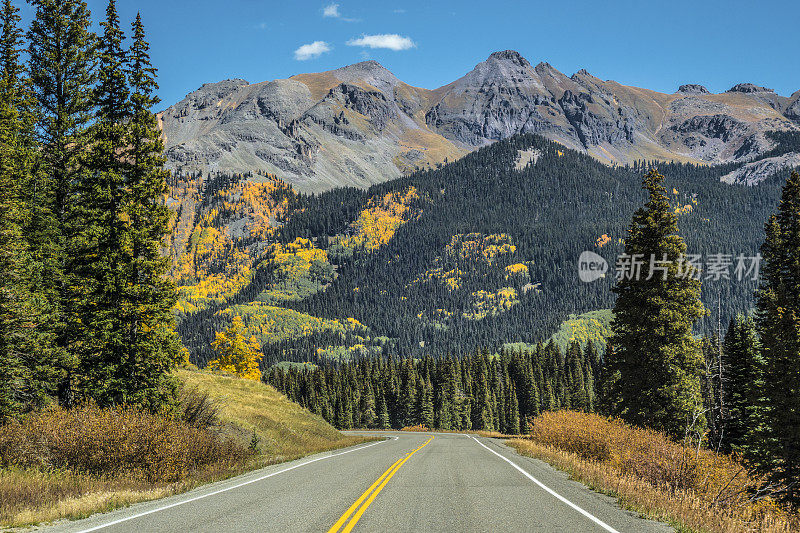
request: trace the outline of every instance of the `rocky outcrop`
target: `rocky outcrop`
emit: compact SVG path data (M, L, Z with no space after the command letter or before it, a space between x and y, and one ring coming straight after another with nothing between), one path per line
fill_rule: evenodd
M711 94L705 86L698 84L684 84L679 87L678 92L684 94Z
M720 181L733 184L742 184L750 186L755 185L777 173L791 169L800 167L800 154L796 153L791 153L780 156L767 158L747 164L723 176Z
M726 92L733 93L731 92L750 93L759 93L763 92L774 93L774 90L768 88L755 85L751 83L740 83L731 88Z

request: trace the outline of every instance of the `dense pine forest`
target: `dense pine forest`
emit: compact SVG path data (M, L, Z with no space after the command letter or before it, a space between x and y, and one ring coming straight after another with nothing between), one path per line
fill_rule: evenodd
M613 268L615 259L624 249L625 230L633 212L643 197L640 180L646 170L656 166L665 177L671 204L680 211L678 224L691 254L756 255L763 237L762 224L777 201L784 176L774 177L754 187L720 183L719 178L734 168L730 165L715 167L647 162L628 167L609 168L588 157L533 135L520 135L482 149L437 170L416 173L366 190L339 189L316 196L280 193L288 212L274 238L285 244L306 238L327 255L304 281L312 288L295 297L274 302L264 295L288 282L268 253L254 269L252 277L239 293L180 319L179 330L194 360L202 365L215 355L207 348L215 333L230 324L229 308L243 314L258 337L265 309L255 310L245 304L258 300L307 316L330 320L354 318L364 329L318 328L297 336L260 335L266 366L279 361L313 362L342 354L371 354L445 357L496 349L509 342L535 343L547 339L570 314L613 307L613 275L587 285L577 278L577 258L586 249L603 255ZM714 312L702 318L698 332L714 333L739 312L751 310L756 283L750 278L740 281L721 280L704 284L702 300ZM407 210L391 237L377 246L347 244L364 234L358 222L377 200L387 199ZM800 140L795 134L776 137L778 151L797 146ZM516 164L521 150L536 152L536 161L518 170ZM212 185L231 178L211 175L205 182ZM324 271L334 264L335 274Z
M576 342L571 344L565 355L554 343L540 344L532 351L504 351L498 356L482 353L465 357L415 360L406 358L364 359L335 366L273 366L264 378L290 398L318 414L339 428L398 428L416 426L446 430L484 430L515 434L529 431L529 420L544 411L570 409L594 412L596 399L595 378L601 370L600 354L590 342L584 349Z

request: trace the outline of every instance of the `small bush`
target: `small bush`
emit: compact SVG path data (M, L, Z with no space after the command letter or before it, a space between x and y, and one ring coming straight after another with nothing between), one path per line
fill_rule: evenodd
M211 400L209 393L201 390L197 387L188 387L184 385L181 389L178 403L180 416L181 420L190 426L202 429L207 429L218 424L219 407L215 402Z
M404 427L400 430L402 431L411 432L428 432L431 430L422 424L417 425Z
M153 483L179 481L207 466L232 465L244 462L249 455L246 450L230 441L221 441L209 431L190 426L183 422L153 415L130 408L101 409L91 404L69 410L52 408L31 416L22 422L12 422L0 428L0 466L7 467L33 468L41 470L64 469L78 473L105 476L123 475Z

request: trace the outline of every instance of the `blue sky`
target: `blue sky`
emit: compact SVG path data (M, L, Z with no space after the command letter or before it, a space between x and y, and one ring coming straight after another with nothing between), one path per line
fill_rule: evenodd
M160 71L160 95L166 107L204 83L239 77L254 82L287 77L297 73L328 70L368 58L377 60L406 83L432 89L459 78L495 50L516 49L533 64L546 61L569 76L583 67L600 78L671 93L682 83L703 83L713 92L722 92L736 83L748 81L775 89L779 94L788 95L800 88L800 4L797 0L727 1L682 0L521 2L498 0L449 2L336 0L332 2L282 0L117 0L121 14L127 22L140 10L152 45L154 62ZM87 0L97 20L104 13L105 0ZM30 8L24 5L24 14L30 18Z

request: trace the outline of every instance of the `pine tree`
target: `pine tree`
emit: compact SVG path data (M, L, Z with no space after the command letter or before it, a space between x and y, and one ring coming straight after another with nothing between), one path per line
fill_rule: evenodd
M123 47L124 38L114 0L109 0L105 18L101 25L104 31L98 40L98 82L93 97L97 107L91 129L91 147L87 160L90 172L79 184L81 227L75 241L75 272L81 282L72 285L75 291L73 297L83 329L78 350L83 390L101 405L129 403L126 384L132 378L121 369L128 351L119 314L127 311L123 299L126 281L121 273L129 260L126 225L123 206L126 187L127 159L126 131L130 117L128 84L125 73L126 53Z
M172 310L178 298L174 284L168 277L170 259L163 254L164 240L169 231L170 211L165 202L169 172L164 168L163 143L157 119L151 109L160 102L154 93L157 89L156 71L150 63L149 49L140 15L138 13L132 25L132 42L128 56L128 65L130 92L130 118L127 129L128 162L122 211L127 222L124 228L127 235L124 245L127 254L122 272L122 304L118 318L121 322L126 356L118 366L118 375L130 377L125 382L128 402L155 408L171 388L172 384L168 375L178 362L183 348L174 329L174 315Z
M694 271L683 259L687 247L678 233L677 216L670 206L663 183L664 177L653 170L644 177L643 184L649 195L647 203L635 213L625 244L626 257L641 261L641 274L637 276L634 269L624 272L615 290L618 296L614 311L613 333L609 343L608 362L610 374L609 390L604 393L611 395L613 413L636 425L647 426L664 431L677 438L685 438L688 432L700 434L704 426L701 381L703 362L699 343L692 335L693 324L706 313L699 298L701 282L693 275ZM651 265L651 259L660 262Z
M434 417L433 394L433 388L429 379L424 382L422 394L421 416L420 423L430 430L434 427Z
M513 382L509 384L507 424L505 431L505 433L515 435L520 433L520 418L518 400L515 388Z
M765 439L762 445L764 455L771 458L770 473L771 480L784 486L786 500L794 506L800 506L800 389L800 174L793 171L784 187L777 213L770 218L765 227L766 238L761 250L764 264L761 270L761 283L757 295L757 310L756 321L762 344L761 349L764 362L764 407Z
M391 423L389 413L387 406L385 395L381 391L378 401L378 409L377 413L378 427L380 429L387 429L391 428Z
M54 339L50 360L60 371L56 378L59 398L62 404L71 405L74 397L74 376L77 365L76 344L82 333L80 323L76 317L70 287L79 286L82 280L76 280L73 245L76 229L82 226L76 207L82 203L75 186L86 178L86 148L88 144L88 126L92 118L95 50L89 10L83 0L30 0L36 14L28 32L29 48L29 69L36 114L42 168L28 186L31 218L26 231L33 259L38 266L34 283L43 302L47 302L42 323L47 325Z
M726 434L722 451L737 451L749 459L754 459L755 455L754 445L757 440L761 417L759 413L760 394L764 384L762 375L763 363L760 354L760 345L753 318L740 315L731 320L724 342L724 352L726 360L727 374L726 388L729 392L726 402L727 406Z
M21 142L20 111L22 67L19 63L19 47L21 39L18 10L5 0L0 15L2 30L0 37L1 72L0 85L0 192L0 286L0 423L20 412L22 408L21 394L26 380L23 359L30 348L26 342L26 304L24 290L23 255L26 251L21 230L24 209L20 184L24 181L26 171L24 147Z
M370 428L374 427L377 417L376 412L375 399L371 383L368 382L365 387L366 389L362 397L360 408L360 416L361 420L359 426Z

